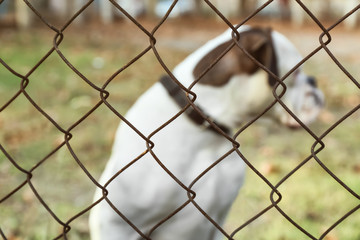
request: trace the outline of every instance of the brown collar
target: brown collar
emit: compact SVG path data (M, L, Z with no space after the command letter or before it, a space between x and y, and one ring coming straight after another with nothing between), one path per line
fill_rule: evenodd
M171 77L167 75L163 75L160 79L160 83L164 86L168 93L174 100L180 108L182 108L186 107L189 103L189 101L184 91L180 88L178 84L175 83ZM230 132L229 128L221 124L220 124L213 120L207 114L205 119L199 112L190 106L185 112L185 113L189 118L194 123L205 128L219 134L221 133L210 124L208 122L206 119L210 119L217 127L221 129L224 133L229 134ZM198 108L201 110L199 107Z

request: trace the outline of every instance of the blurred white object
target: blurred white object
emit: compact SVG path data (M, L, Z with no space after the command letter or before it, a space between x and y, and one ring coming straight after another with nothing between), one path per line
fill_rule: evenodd
M334 16L338 19L344 16L350 11L360 4L359 0L320 0L316 1L310 0L302 0L302 3L316 16L314 17L320 18L327 15ZM290 7L292 22L298 25L304 24L306 18L310 18L301 6L295 1L290 1ZM358 18L359 10L347 18L344 22L347 28L352 28L356 27Z
M195 1L193 0L181 0L183 1L178 1L174 8L173 8L171 12L170 17L176 17L193 11L195 7ZM155 12L156 16L161 17L163 17L169 9L173 3L175 1L171 0L165 0L161 1L158 1L158 2L155 8Z
M118 0L115 2L129 14L133 17L135 18L141 15L145 12L145 0ZM114 15L120 16L124 16L124 14L113 5L110 1L106 0L99 0L99 10L101 18L104 23L110 23L114 20Z
M128 13L133 17L135 18L141 15L145 12L145 1L143 0L117 0L116 2ZM124 15L119 11L117 9L116 13L120 15Z
M92 64L93 68L98 69L102 69L104 67L105 63L104 59L101 57L96 57L92 60Z

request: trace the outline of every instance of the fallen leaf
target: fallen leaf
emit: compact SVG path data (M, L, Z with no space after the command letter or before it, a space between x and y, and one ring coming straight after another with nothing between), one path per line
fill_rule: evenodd
M263 162L260 166L259 171L265 176L279 172L279 168L277 166L270 162Z

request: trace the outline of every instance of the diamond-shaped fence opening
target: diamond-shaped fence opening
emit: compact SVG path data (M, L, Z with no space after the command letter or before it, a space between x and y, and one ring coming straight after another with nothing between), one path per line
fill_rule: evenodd
M89 234L88 217L90 211L105 206L104 211L110 211L116 222L128 223L124 229L130 239L156 239L157 233L171 228L175 220L186 225L194 221L211 230L202 239L275 239L337 239L354 240L360 238L359 210L360 206L360 154L358 146L360 130L359 50L356 38L359 34L357 29L347 30L343 28L355 25L360 6L357 1L348 0L344 5L334 1L329 5L324 1L292 0L274 1L153 1L67 1L67 8L57 1L2 0L0 4L0 233L1 239L87 239ZM196 104L203 96L197 96L196 88L200 80L233 48L242 49L236 29L243 25L274 26L294 40L306 57L283 76L253 59L253 63L274 79L273 96L260 112L250 117L232 134L205 113ZM184 165L179 168L164 163L161 149L165 148L180 159L192 155L176 143L178 135L168 129L181 128L181 123L189 112L201 119L203 127L229 142L219 156L213 154L204 165ZM324 90L328 103L316 124L307 127L283 99L290 84L288 77L296 72L300 66L318 77L320 88ZM158 125L145 115L140 119L128 120L125 113L141 94L164 74L169 75L169 79L185 97L185 104L171 114ZM172 70L186 55L227 27L233 29L233 41L205 69L197 79L185 86L179 83ZM218 211L207 204L206 198L228 198L220 194L234 183L227 181L211 194L203 191L204 184L209 184L230 155L248 167L246 180L224 223L216 220ZM144 146L128 155L108 178L97 181L110 154L118 121L126 126L128 141ZM125 198L117 200L135 205L143 211L141 216L148 225L141 225L127 208L116 202L116 181L128 181L144 163L154 171L146 176L138 176L139 181L127 190L141 193L135 201ZM270 111L276 107L294 118L300 129L295 132L265 120ZM161 235L167 239L178 239L175 228ZM20 26L29 28L20 32L10 29L15 19ZM154 183L160 194L143 187L149 180ZM169 134L166 145L157 144L157 139ZM307 26L301 27L285 22L291 19ZM149 129L143 129L138 122L149 121ZM194 219L180 219L192 211ZM51 15L46 6L58 9ZM168 187L179 189L174 196ZM213 19L198 16L211 13ZM156 209L156 217L148 214ZM189 137L184 146L193 141ZM99 192L93 200L95 188ZM145 16L146 10L150 12L151 17ZM301 39L312 39L310 44ZM108 25L99 24L98 18ZM329 18L332 12L337 17ZM244 14L234 16L237 11Z

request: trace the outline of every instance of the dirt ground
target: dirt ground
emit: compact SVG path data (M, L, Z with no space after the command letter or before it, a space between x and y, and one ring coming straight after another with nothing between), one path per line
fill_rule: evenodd
M160 39L157 44L161 45L171 46L180 50L186 50L191 51L208 40L218 35L228 27L221 19L191 17L189 16L175 19L167 19L154 34L155 37ZM246 22L245 25L269 27L280 32L290 39L299 49L304 54L312 47L320 46L319 39L323 31L315 22L308 21L302 27L291 23L289 21L262 19L257 18ZM360 29L356 29L350 30L345 28L342 24L332 27L335 21L324 21L322 26L326 29L331 28L329 32L332 38L332 43L337 46L330 50L337 54L358 55L360 48L358 40L360 36ZM85 27L95 30L102 29L103 33L109 37L115 36L126 39L131 39L137 41L147 40L144 33L131 22L127 20L120 20L104 28L94 24ZM151 32L155 26L159 23L159 19L152 19L146 18L137 20L147 31ZM241 19L231 19L231 23L235 25L243 21ZM325 35L322 40L326 42L327 38Z

